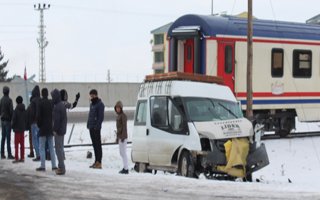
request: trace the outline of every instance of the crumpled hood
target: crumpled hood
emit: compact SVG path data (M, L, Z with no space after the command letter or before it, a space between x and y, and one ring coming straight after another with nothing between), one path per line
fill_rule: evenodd
M193 122L196 129L198 133L203 135L209 138L210 139L222 139L229 138L248 137L253 136L253 132L252 123L248 120L245 118L242 118L238 119L227 120L217 121L197 122Z

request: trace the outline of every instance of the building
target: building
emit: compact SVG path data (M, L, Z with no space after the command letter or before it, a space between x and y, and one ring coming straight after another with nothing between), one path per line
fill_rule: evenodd
M167 54L168 56L167 50L166 50L168 46L167 37L167 32L170 27L173 23L169 23L165 25L151 31L152 36L153 34L153 39L151 40L153 56L153 60L152 69L153 69L155 74L165 72L168 67L168 63Z
M311 18L306 21L307 24L320 24L320 14L318 15L317 15Z

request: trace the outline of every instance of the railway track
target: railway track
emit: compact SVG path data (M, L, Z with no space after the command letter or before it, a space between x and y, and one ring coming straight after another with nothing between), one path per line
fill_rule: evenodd
M286 137L280 137L279 135L271 134L266 135L262 136L262 140L280 139L303 138L304 137L318 137L320 136L320 132L300 132L296 133L292 133L290 134ZM65 148L77 147L82 146L92 146L92 144L68 144L64 146L66 147ZM108 143L102 143L102 145L115 145L118 143L112 142ZM128 144L129 144L133 143L129 141Z
M65 148L78 147L92 146L91 142L90 144L68 144L64 145ZM100 144L103 146L108 145L118 145L118 143L113 142L107 142L109 143L104 143ZM133 142L129 141L128 140L127 144L131 144Z
M311 137L315 137L320 136L320 132L299 132L295 133L291 133L285 137L281 137L278 135L272 134L264 135L260 138L263 140L276 139L281 139L296 138Z

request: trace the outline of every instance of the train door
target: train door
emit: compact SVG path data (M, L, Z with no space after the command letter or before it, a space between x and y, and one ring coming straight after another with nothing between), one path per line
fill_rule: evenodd
M218 44L218 76L222 77L223 78L226 85L230 87L230 88L234 93L235 69L235 46L234 42L219 41Z
M193 38L191 39L187 39L184 45L184 72L188 73L192 73L194 72L193 68L194 62L194 40Z

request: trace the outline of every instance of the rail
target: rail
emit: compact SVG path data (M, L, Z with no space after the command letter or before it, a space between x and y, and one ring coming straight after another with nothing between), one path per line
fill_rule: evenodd
M263 140L278 139L287 139L296 138L311 137L315 137L320 136L320 132L300 132L296 133L291 133L285 137L280 137L279 135L273 134L264 135L260 138Z

